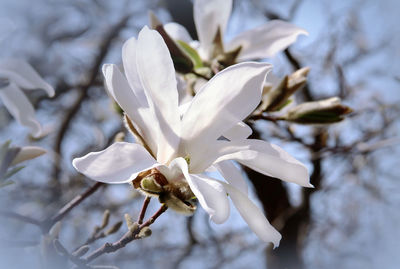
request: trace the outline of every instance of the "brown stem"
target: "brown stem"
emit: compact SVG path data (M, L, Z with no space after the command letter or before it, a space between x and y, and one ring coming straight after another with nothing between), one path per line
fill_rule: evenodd
M49 229L57 222L64 218L71 210L77 206L84 200L87 198L102 186L104 185L104 183L98 182L93 185L93 186L89 188L83 193L77 196L68 203L63 207L52 217L48 220L45 220L43 225L48 229Z
M127 244L134 240L140 239L139 234L141 230L145 227L147 227L154 223L154 222L161 214L165 212L168 208L164 203L155 214L149 218L146 222L142 224L135 230L126 232L117 242L111 243L106 243L101 247L94 251L85 258L86 263L89 263L100 256L106 253L109 253L114 252L121 248L125 247Z
M143 219L144 219L147 208L150 202L151 198L150 196L146 196L146 197L143 203L138 220L138 224L142 224L143 223Z

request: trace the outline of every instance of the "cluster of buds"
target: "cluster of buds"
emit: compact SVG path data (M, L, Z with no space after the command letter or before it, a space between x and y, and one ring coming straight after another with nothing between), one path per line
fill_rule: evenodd
M170 208L182 214L187 215L192 215L197 207L195 203L195 196L186 181L175 181L169 182L163 174L155 168L148 170L143 172L138 175L132 182L133 187L141 191L146 195L158 197L160 203L166 204Z

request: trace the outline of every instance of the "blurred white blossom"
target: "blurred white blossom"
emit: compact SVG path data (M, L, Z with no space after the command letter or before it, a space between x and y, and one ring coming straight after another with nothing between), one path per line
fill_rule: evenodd
M42 127L35 117L35 112L34 108L29 100L22 90L23 89L31 90L36 89L43 89L51 98L54 94L54 89L40 77L38 73L26 62L22 60L11 59L9 60L0 60L0 98L5 106L13 117L22 125L28 127L31 131L33 137L39 137L43 135Z
M274 56L276 53L285 49L296 41L297 37L302 34L308 35L307 31L290 23L280 20L272 20L272 21L253 29L241 33L232 40L228 42L222 42L223 48L225 52L233 51L241 47L238 57L238 61L243 61L253 59L261 59ZM172 38L183 41L196 47L204 60L209 60L213 57L214 43L218 30L218 28L223 39L232 8L232 0L194 0L194 19L197 32L199 39L199 43L193 42L188 32L182 25L175 23L168 23L164 25L165 29Z

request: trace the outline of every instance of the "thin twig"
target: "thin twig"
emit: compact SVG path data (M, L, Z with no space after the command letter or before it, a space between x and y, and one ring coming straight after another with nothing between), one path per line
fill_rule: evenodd
M154 223L154 222L160 215L166 211L168 207L164 204L163 204L155 214L151 217L144 223L139 226L135 231L129 231L122 236L117 242L113 243L106 243L101 247L94 251L85 258L86 263L89 263L100 256L106 253L109 253L117 251L119 249L124 247L133 240L140 239L138 236L141 230L145 227L147 227Z
M49 229L52 226L57 222L64 218L71 210L77 206L84 200L92 194L102 186L104 185L104 183L98 182L93 185L93 186L89 188L83 193L77 196L68 203L63 207L52 217L50 219L43 222L45 226Z
M277 121L284 120L284 119L277 117L272 116L263 114L253 114L247 119L252 120L258 120L260 119L273 122L273 123L277 123Z
M146 196L146 197L143 203L138 220L138 224L142 224L143 223L143 219L144 219L147 208L150 202L151 198L150 196Z
M99 51L87 76L87 80L78 87L79 91L79 95L72 106L68 111L63 120L58 131L55 142L54 147L54 152L58 155L55 162L53 173L53 178L57 180L60 172L61 156L61 147L65 136L72 120L80 109L81 105L87 96L87 92L95 81L101 65L104 59L108 52L113 40L117 37L119 33L126 25L131 15L126 15L113 27L108 31L103 40L100 44Z
M0 213L0 215L5 217L14 219L27 223L35 225L39 227L41 227L41 222L37 220L30 217L24 216L17 213L12 212L8 211L1 210Z

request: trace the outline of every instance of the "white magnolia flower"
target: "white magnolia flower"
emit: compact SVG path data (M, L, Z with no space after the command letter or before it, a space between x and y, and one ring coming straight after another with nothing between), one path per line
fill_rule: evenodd
M31 129L32 135L39 138L42 134L42 129L40 123L36 120L34 108L26 96L21 89L33 90L34 89L44 89L51 98L54 94L54 89L40 77L38 73L26 62L22 60L0 60L0 98L5 106L13 117L21 124Z
M223 223L228 217L230 212L227 193L244 219L255 233L265 242L273 242L276 247L279 243L281 236L269 223L261 211L248 199L246 182L240 175L229 173L229 160L234 160L259 172L310 187L307 169L302 164L280 148L265 141L241 138L230 141L220 137L227 137L237 125L257 107L261 97L261 89L267 74L271 68L270 64L250 62L234 65L218 73L200 90L184 111L179 110L177 84L173 63L168 50L161 36L156 32L145 27L139 34L138 40L131 38L123 46L122 54L125 76L121 73L116 65L106 64L103 68L108 92L124 110L132 121L137 131L146 143L149 151L139 144L122 142L116 143L102 151L90 153L83 157L72 160L74 167L80 172L94 180L107 183L128 183L137 178L140 173L155 168L164 176L169 183L188 185L200 204L215 223ZM227 183L214 179L203 173L212 166L223 164L224 176Z
M225 51L231 51L241 46L241 50L238 56L238 62L253 59L261 59L274 56L276 53L283 50L296 41L297 37L301 34L308 35L307 31L301 28L287 22L279 20L272 20L265 24L258 27L241 33L232 40L224 44ZM219 27L223 38L232 8L232 0L194 0L194 20L199 40L199 52L203 59L209 60L212 55L213 46L213 42ZM189 33L182 25L175 23L169 23L163 26L170 36L177 40L181 40L187 43L193 43Z

